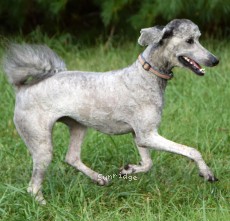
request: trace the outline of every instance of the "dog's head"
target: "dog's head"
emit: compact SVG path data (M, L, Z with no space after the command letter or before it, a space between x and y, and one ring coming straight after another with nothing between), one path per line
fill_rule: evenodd
M138 43L143 46L152 46L159 49L162 48L161 53L163 53L163 59L172 67L178 66L188 68L198 75L204 75L205 71L201 66L202 65L210 67L217 65L219 61L216 57L203 47L199 42L200 32L198 26L189 20L185 19L175 19L169 23L164 27L155 26L155 27L143 29L141 31L141 35L138 40Z

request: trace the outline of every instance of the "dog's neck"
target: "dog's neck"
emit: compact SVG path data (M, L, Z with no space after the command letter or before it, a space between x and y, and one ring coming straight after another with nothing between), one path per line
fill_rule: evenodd
M159 45L155 46L150 45L150 46L147 47L143 53L143 55L146 60L150 65L154 67L162 73L169 74L173 71L172 70L173 66L168 62L163 53L159 52L162 50L162 51L164 50L161 45L160 47Z

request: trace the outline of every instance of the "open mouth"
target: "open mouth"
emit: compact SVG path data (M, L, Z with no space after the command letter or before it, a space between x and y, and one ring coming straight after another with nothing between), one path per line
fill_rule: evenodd
M179 56L178 59L184 66L190 69L195 73L200 76L203 76L205 73L205 69L200 66L200 65L190 58L185 56Z

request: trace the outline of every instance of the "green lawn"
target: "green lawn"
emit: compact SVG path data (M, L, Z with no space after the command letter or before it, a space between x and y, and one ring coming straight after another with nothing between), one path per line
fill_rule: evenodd
M169 82L166 92L166 100L160 132L165 137L177 142L195 147L199 150L220 181L215 183L208 183L198 176L198 170L193 162L181 156L162 152L152 151L153 167L150 172L136 175L138 180L126 180L117 177L113 179L108 187L101 187L94 184L84 175L76 171L65 163L64 159L67 149L69 136L67 128L61 124L56 125L54 131L54 157L44 182L44 195L47 201L47 206L40 206L25 192L31 175L32 167L31 158L24 144L18 135L13 124L14 94L12 87L8 84L4 75L0 74L0 220L9 221L35 220L39 221L44 220L70 221L75 220L118 220L142 221L149 220L189 220L204 220L223 221L230 220L230 115L230 88L229 84L230 72L230 43L212 40L203 44L220 58L220 64L214 68L206 68L206 76L198 77L188 70L174 69L175 78ZM45 41L64 58L69 69L74 69L96 71L103 71L125 67L135 61L142 48L133 43L129 43L115 47L104 48L102 44L90 48L71 45L64 45L53 39ZM139 157L134 145L131 135L115 136L110 136L102 134L90 129L84 143L82 157L84 162L95 170L107 175L117 174L120 167L127 163L138 163Z

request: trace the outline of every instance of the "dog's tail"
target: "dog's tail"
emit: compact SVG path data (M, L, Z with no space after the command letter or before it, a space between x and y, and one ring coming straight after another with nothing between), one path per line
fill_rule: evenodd
M51 49L44 45L14 44L10 44L7 50L3 60L3 66L4 70L8 77L10 83L17 87L18 86L33 84L38 82L59 72L66 70L65 64L63 60L54 52Z

